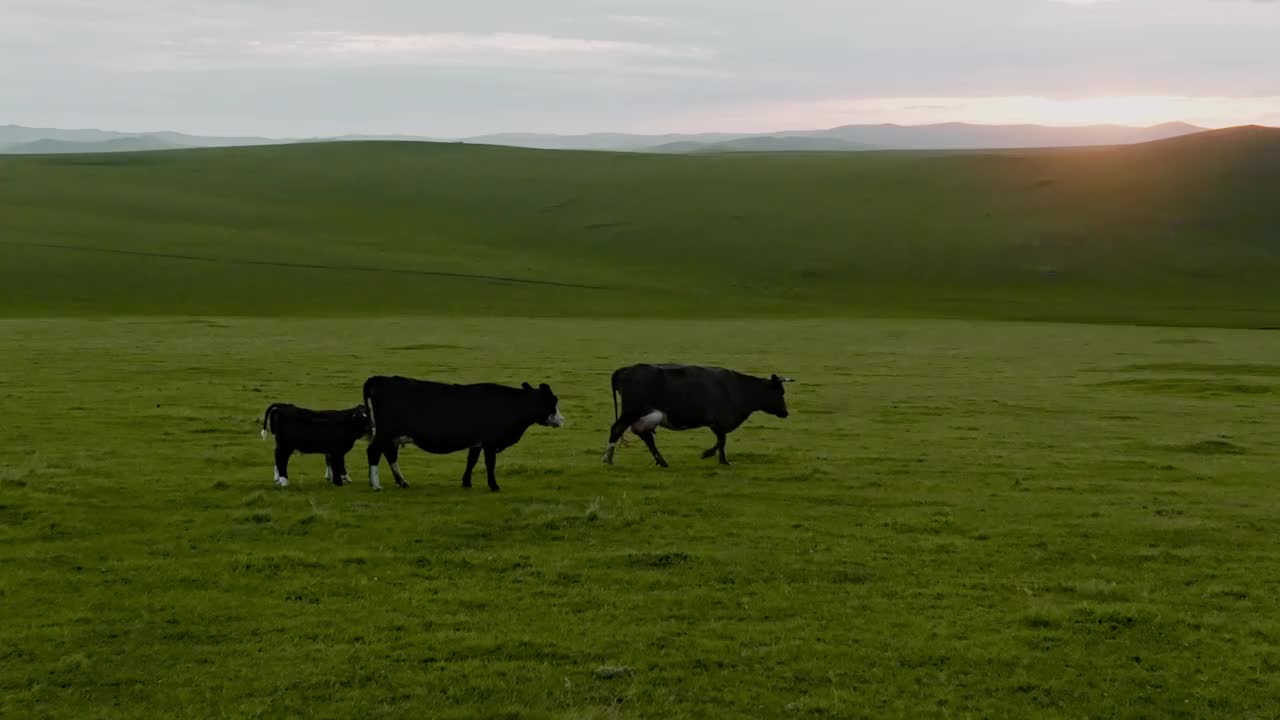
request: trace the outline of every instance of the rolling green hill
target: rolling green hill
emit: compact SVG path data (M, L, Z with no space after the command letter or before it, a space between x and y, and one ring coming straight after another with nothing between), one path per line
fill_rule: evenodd
M677 156L527 150L458 144L342 143L127 154L0 158L0 313L8 315L214 314L727 315L915 315L1243 326L1280 325L1280 208L1272 197L1280 182L1280 130L1240 127L1136 146L1058 150Z

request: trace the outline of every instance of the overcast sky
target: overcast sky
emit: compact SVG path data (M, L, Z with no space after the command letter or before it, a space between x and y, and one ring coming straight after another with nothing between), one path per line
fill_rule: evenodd
M0 0L0 124L291 136L386 132L453 137L500 131L759 131L824 127L848 123L965 121L1067 124L1108 121L1148 124L1176 119L1216 126L1254 122L1280 126L1280 0L379 0Z

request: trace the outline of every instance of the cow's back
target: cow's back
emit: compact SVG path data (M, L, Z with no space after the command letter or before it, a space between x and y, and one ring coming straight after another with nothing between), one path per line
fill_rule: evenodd
M718 409L731 402L733 373L722 368L679 364L639 364L620 369L616 374L616 386L622 396L624 409L630 408L638 411L661 410L674 425L691 427L711 423Z
M495 384L461 385L396 377L370 378L366 385L366 396L373 418L375 436L395 440L409 438L431 452L449 452L487 442L493 442L513 433L513 428L521 424L521 391Z
M389 435L394 436L406 434L419 424L426 415L423 409L435 406L448 386L442 383L412 379L400 376L373 376L364 383L364 399L370 414L375 436Z

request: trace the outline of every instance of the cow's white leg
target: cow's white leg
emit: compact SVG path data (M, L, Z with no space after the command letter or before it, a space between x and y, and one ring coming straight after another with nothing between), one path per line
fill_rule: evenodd
M376 490L380 490L382 489L379 478L379 469L377 465L371 465L369 469L369 482L372 489Z
M602 457L602 461L607 464L612 464L613 462L615 451L618 444L617 442L609 442L605 451Z
M289 483L288 478L280 474L278 468L273 466L274 483L281 487L287 487Z
M333 471L331 466L326 462L325 471L325 480L331 483L333 480Z
M349 485L352 481L349 474L344 473L342 476L343 485Z

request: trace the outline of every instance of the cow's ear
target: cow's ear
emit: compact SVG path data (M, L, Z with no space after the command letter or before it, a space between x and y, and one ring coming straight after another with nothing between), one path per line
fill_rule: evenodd
M774 383L781 383L781 379L780 378L777 374L773 374L770 380Z
M533 389L531 385L527 382L523 382L522 384L522 388L526 390L531 390Z
M545 392L550 392L551 388L547 383L541 383L539 387L540 391Z

